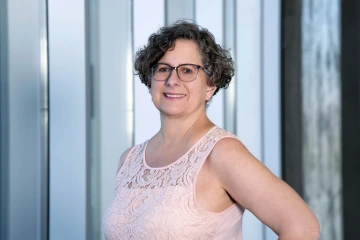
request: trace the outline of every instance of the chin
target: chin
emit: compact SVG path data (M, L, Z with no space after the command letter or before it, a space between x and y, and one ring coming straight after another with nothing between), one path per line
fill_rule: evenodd
M158 109L160 108L157 109L161 112L160 113L166 116L173 116L173 117L181 115L184 111L177 108L177 109L162 108Z

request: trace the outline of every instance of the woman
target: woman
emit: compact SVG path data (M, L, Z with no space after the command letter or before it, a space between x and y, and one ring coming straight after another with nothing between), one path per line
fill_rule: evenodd
M242 239L241 225L243 212L247 209L278 234L281 239L319 239L319 225L317 219L304 202L289 186L275 176L251 154L235 136L214 125L206 116L206 106L213 96L222 88L227 87L234 73L233 62L228 52L217 45L211 33L196 24L180 21L171 26L162 28L156 33L151 35L147 45L137 53L135 68L138 72L141 80L148 87L154 104L160 113L161 127L158 133L149 140L125 151L121 157L117 174L114 198L107 211L104 221L105 239Z

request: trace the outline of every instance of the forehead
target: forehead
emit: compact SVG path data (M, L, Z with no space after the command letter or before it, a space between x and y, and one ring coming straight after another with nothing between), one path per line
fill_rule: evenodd
M193 41L189 40L176 40L174 48L168 50L164 55L159 61L159 62L163 62L168 63L171 65L177 65L185 63L189 63L201 65L202 64L201 55L199 49L198 44Z

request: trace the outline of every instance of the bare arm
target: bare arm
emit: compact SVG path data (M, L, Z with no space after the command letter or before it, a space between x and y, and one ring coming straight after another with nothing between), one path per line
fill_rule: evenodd
M279 239L284 240L289 239L294 240L298 239L305 240L312 240L319 239L320 235L320 229L318 221L306 204L296 192L284 182L271 173L265 166L250 153L242 143L235 139L226 138L219 141L215 146L209 158L213 173L218 179L223 188L231 195L234 200L250 211L265 224L270 227L273 231L279 235Z

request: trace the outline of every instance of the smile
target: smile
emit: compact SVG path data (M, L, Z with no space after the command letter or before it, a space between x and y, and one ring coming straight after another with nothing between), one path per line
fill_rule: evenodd
M181 98L187 95L183 94L176 94L164 93L164 96L170 98Z

